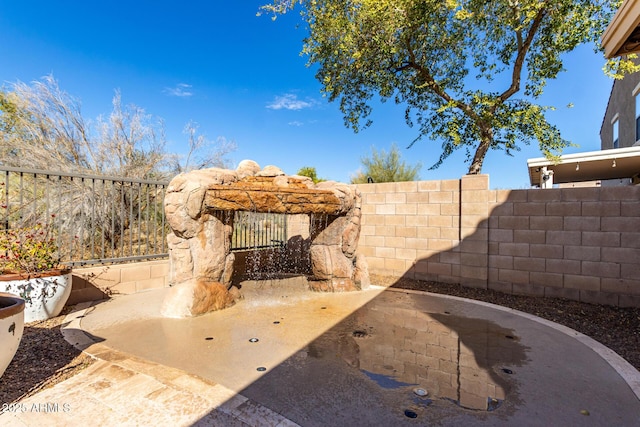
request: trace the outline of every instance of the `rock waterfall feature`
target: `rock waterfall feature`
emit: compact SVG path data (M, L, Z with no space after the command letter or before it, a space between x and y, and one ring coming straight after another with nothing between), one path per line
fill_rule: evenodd
M167 317L189 317L224 308L234 304L239 295L236 289L231 286L235 256L231 249L234 211L243 211L288 214L307 214L323 220L311 222L322 226L311 231L309 254L312 274L308 282L311 290L333 292L360 290L369 286L369 278L365 257L357 253L361 214L361 195L355 186L330 181L314 184L310 178L299 176L287 176L278 167L268 166L263 169L254 161L245 160L234 170L215 168L198 170L176 176L169 184L165 198L166 218L171 229L167 239L170 259L170 289L163 304L162 314Z

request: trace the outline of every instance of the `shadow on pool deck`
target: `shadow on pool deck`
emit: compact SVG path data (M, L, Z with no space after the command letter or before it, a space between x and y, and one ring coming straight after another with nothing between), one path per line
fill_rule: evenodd
M191 319L161 319L158 306L165 290L123 296L77 311L64 332L68 340L101 359L86 371L23 402L26 409L35 403L59 403L59 411L47 414L28 411L0 414L3 425L105 424L171 425L399 425L403 424L474 425L639 425L640 419L640 374L617 355L587 337L569 329L517 311L453 297L409 291L376 289L346 294L320 294L300 292L257 298L258 290L232 308ZM63 404L72 405L65 413Z

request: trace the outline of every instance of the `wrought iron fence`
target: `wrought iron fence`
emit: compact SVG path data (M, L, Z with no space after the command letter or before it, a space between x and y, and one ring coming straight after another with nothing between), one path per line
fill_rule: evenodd
M55 235L62 262L70 266L152 259L168 256L166 238L169 229L164 216L164 197L168 182L25 169L0 166L0 232L25 228L39 224L46 225ZM232 250L252 250L284 246L287 240L287 215L238 211L234 213L234 228L232 236Z
M69 265L77 265L151 259L167 256L166 239L168 228L165 222L163 203L167 182L25 169L2 166L0 172L2 176L0 184L0 230L14 230L41 224L46 226L55 234L62 262Z
M285 214L263 213L244 211L236 211L234 214L234 226L231 247L232 251L251 250L280 247L284 247L287 241L287 218Z

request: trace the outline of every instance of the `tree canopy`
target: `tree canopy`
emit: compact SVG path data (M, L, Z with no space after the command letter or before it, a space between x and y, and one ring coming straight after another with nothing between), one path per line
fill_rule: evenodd
M308 0L275 0L261 9L278 14L285 13L300 4L309 31L303 50L309 57L309 64L319 66L316 76L329 100L339 100L346 125L357 132L370 125L371 102L376 99L394 101L405 106L405 120L408 125L417 127L417 137L410 145L426 137L442 143L442 152L433 167L438 167L454 150L465 149L470 174L480 173L488 150L503 150L509 155L520 149L519 144L536 141L544 155L552 158L570 144L546 118L546 112L553 107L536 104L547 82L563 70L562 55L583 43L597 43L620 1L586 0L345 0L328 1Z
M362 157L361 162L365 169L360 171L351 177L351 183L356 184L372 182L378 183L383 182L394 182L413 181L419 179L419 172L422 166L421 163L411 166L406 164L401 158L400 150L396 144L392 144L390 151L386 153L385 149L378 151L372 146L372 157Z
M321 182L326 180L317 176L317 172L315 167L303 166L298 170L297 175L303 176L313 179L311 180L315 183Z

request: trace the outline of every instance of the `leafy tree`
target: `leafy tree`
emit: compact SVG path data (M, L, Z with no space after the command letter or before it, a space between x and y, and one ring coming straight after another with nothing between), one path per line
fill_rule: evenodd
M322 182L327 180L321 178L318 178L316 168L314 167L304 166L298 170L297 175L303 176L311 178L314 183Z
M393 144L388 154L385 150L378 151L372 146L372 157L365 157L361 158L361 162L364 167L364 171L359 171L356 175L351 177L351 183L356 184L360 183L375 182L392 182L413 181L419 179L419 172L422 166L420 163L410 166L401 160L401 154L396 144Z
M418 127L418 136L410 145L425 137L442 142L442 153L432 169L438 167L455 149L466 149L470 175L480 173L484 159L489 150L503 150L510 155L519 149L518 144L536 141L547 158L558 154L571 143L562 138L558 129L546 120L546 112L552 108L534 103L543 92L547 80L555 78L563 69L562 55L582 43L597 42L620 1L586 0L349 0L326 1L306 0L274 0L261 8L278 15L300 5L309 31L303 50L309 57L309 64L318 65L317 77L330 101L339 99L346 125L356 132L370 125L371 100L377 97L383 101L391 99L406 106L405 119L408 125Z

